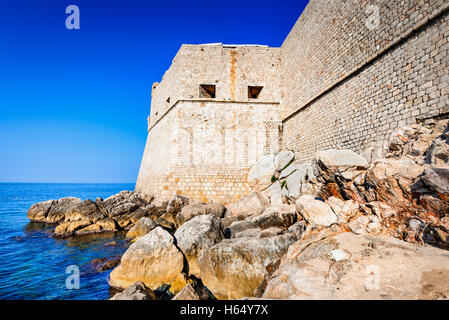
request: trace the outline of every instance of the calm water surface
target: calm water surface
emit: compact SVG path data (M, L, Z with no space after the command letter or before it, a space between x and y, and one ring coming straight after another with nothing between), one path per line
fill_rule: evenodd
M50 236L54 226L29 222L26 213L29 207L34 203L51 199L57 199L70 196L77 197L83 200L99 197L106 198L123 190L134 190L134 184L22 184L0 183L0 299L108 299L110 295L107 279L110 272L97 273L90 263L91 259L114 256L121 256L128 246L122 234L112 234L101 236L87 236L68 239L55 239ZM77 265L80 270L80 289L68 290L65 283L68 276L65 269L71 265ZM119 246L106 246L105 244L112 241L117 241Z

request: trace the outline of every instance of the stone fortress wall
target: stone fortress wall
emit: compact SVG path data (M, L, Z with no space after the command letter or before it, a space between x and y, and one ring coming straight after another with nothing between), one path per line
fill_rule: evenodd
M176 56L161 82L153 85L151 110L147 142L136 186L136 191L150 193L162 199L168 199L175 193L186 195L201 201L218 200L227 202L249 192L249 187L246 182L247 171L257 158L266 153L279 151L279 125L280 80L278 76L280 67L280 49L263 46L225 46L221 44L209 45L183 45ZM215 86L215 97L204 97L199 89L201 85ZM248 86L263 87L257 98L248 98Z
M160 83L153 84L151 110L148 125L148 138L135 191L149 193L166 200L177 192L201 201L214 200L228 202L248 193L250 189L246 182L247 171L261 155L282 149L295 151L297 161L308 161L316 151L333 148L345 148L360 152L382 140L396 127L432 118L446 116L449 112L449 28L448 5L445 1L401 0L393 1L311 0L281 47L220 45L183 45ZM215 85L215 98L204 97L199 90L200 85ZM248 98L248 86L262 86L262 90L257 98Z
M308 161L316 151L334 148L344 148L359 152L383 140L392 130L403 125L447 114L449 110L449 32L448 2L442 0L432 1L413 0L403 1L379 0L375 1L311 0L282 46L281 51L282 98L281 105L281 116L283 123L282 145L284 149L294 150L299 161ZM375 22L378 9L378 24Z

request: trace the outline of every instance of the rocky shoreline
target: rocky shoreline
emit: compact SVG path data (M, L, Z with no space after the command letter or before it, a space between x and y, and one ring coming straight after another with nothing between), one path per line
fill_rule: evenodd
M128 240L133 242L110 275L109 285L123 291L111 299L136 299L140 300L169 299L185 300L223 299L449 299L449 175L449 126L447 120L431 120L426 123L404 127L397 130L384 142L359 154L349 150L326 150L318 152L310 163L296 164L293 151L286 151L261 157L250 171L247 178L254 191L232 204L200 203L178 194L168 201L161 201L151 196L125 191L105 199L85 200L67 198L34 204L28 211L30 221L55 224L54 237L65 237L96 233L126 231Z

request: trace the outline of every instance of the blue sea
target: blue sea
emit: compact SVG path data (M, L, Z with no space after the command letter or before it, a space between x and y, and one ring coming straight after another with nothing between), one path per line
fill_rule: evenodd
M111 270L98 274L90 262L94 259L105 257L119 257L126 251L128 244L124 239L124 234L110 234L102 236L87 236L64 239L55 239L50 235L55 226L29 222L26 214L29 207L34 203L51 199L57 199L70 196L79 198L83 200L99 197L106 198L123 190L134 190L134 184L44 184L0 183L0 299L18 299L22 300L37 299L80 299L84 300L109 299L110 293L107 278ZM75 266L79 268L80 274L79 289L67 289L66 280L72 273L66 273L67 266ZM119 244L115 246L104 245L115 240Z

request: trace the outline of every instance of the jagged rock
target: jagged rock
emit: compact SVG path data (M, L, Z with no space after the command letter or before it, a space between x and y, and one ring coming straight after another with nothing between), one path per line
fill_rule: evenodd
M334 212L338 219L338 223L346 222L360 212L360 204L356 202L353 200L349 200L345 201L335 197L330 197L326 202L331 208L333 212Z
M114 268L119 265L120 261L120 258L115 258L111 259L107 259L104 261L103 261L96 266L96 270L99 272L103 272Z
M287 231L290 233L292 233L299 239L301 239L306 230L307 226L307 225L306 221L302 220L297 222L296 223L289 227Z
M189 204L190 203L190 199L187 197L186 197L179 195L174 195L169 201L167 205L166 210L169 213L176 214L180 212L182 208Z
M267 208L263 213L254 217L249 220L255 226L264 229L271 227L280 227L286 229L295 223L297 219L296 209L294 205L272 205Z
M230 236L230 237L234 238L239 233L241 233L247 230L255 229L256 227L249 218L248 220L238 221L233 222L229 227L228 229ZM259 232L261 231L258 227Z
M155 211L155 206L150 204L151 205L145 206L147 207L142 207L129 214L128 217L130 221L133 225L137 223L140 219L144 217L153 215Z
M397 211L387 204L382 202L375 201L373 202L367 203L366 206L370 208L374 214L383 220L393 217L397 217Z
M121 191L121 192L112 196L108 198L103 201L103 207L106 215L107 215L116 221L119 221L119 217L123 216L127 216L133 213L134 211L147 206L148 204L139 194L129 191Z
M159 227L157 227L141 238L130 246L121 259L121 264L111 272L109 282L112 287L125 288L137 281L143 281L150 289L155 289L164 284L170 284L182 271L184 267L183 256L179 249L175 246L174 238L166 231Z
M189 273L198 276L200 271L197 263L197 259L202 252L208 249L223 239L224 235L221 229L220 219L211 215L200 215L183 224L175 233L174 236L177 241L177 245L184 254L189 264Z
M66 213L76 206L81 205L82 201L80 199L71 197L69 198L64 198L57 200L51 200L38 203L32 205L29 209L27 213L28 218L32 221L36 222L51 223L49 224L57 223L61 222L64 218Z
M283 203L283 198L284 196L288 196L288 191L285 187L285 182L277 181L274 183L268 188L264 191L261 193L269 199L271 204L278 205L282 205Z
M185 272L179 274L175 277L170 284L169 292L174 296L175 295L181 291L188 283L189 279L188 278L188 274Z
M277 236L282 234L286 231L278 227L270 227L268 228L263 230L256 236L259 238L264 238L268 237Z
M104 219L98 221L86 227L81 229L75 230L75 235L79 235L95 233L109 232L113 232L117 231L116 225L114 221L112 219L108 218L104 218Z
M321 226L329 226L332 224L337 222L337 217L329 206L325 202L318 200L314 199L313 197L308 195L304 195L299 198L296 202L297 206L305 220L306 220L310 223L315 224Z
M449 202L449 166L441 167L437 167L433 166L431 167L426 167L423 174L421 178L425 185L438 194L444 195Z
M27 215L30 220L30 221L37 222L46 222L46 218L50 209L52 205L55 200L50 200L42 202L41 202L34 204L28 209L27 214Z
M263 230L260 228L251 228L245 230L234 232L236 231L231 231L230 234L230 238L236 238L253 237L257 237Z
M177 215L181 212L182 208L188 205L192 201L188 198L180 195L174 195L168 202L165 211L160 217L163 219L172 223L174 228L178 227Z
M281 180L286 178L290 175L297 170L297 165L296 165L293 163L292 163L280 172L279 179Z
M302 195L313 193L313 188L310 182L314 179L313 170L310 163L304 163L306 164L296 165L295 167L295 171L286 178L286 187L288 190L288 195L293 198L297 199Z
M367 230L366 231L367 226L370 222L369 218L365 216L359 216L348 223L348 226L350 230L354 233L359 235L363 235L366 234Z
M258 191L261 191L270 186L272 182L272 178L276 170L277 170L276 157L274 154L269 154L263 156L259 158L255 164L249 169L247 180L249 185L254 189Z
M145 285L145 283L138 281L130 286L122 292L117 294L113 296L110 300L157 300L157 299L153 291Z
M272 227L278 227L286 229L296 222L297 217L295 207L292 205L271 205L261 214L242 221L236 221L231 224L228 229L231 238L244 237L246 236L251 237L257 236L262 230Z
M284 169L294 161L295 157L295 155L293 151L280 151L275 157L276 170L278 171L282 171Z
M268 272L267 268L274 263L284 255L290 245L295 241L296 237L290 234L277 236L259 239L255 238L246 238L226 239L205 251L201 255L198 260L198 264L200 268L201 278L204 283L218 298L231 299L237 299L252 295L255 289L260 286Z
M46 218L46 223L57 223L65 219L65 214L74 208L82 204L82 202L80 199L71 197L72 198L63 198L59 200L57 200L53 202Z
M55 230L54 236L67 236L116 231L123 229L129 229L141 218L152 214L157 211L156 207L148 202L153 200L147 198L143 199L140 195L129 191L123 191L118 194L114 195L103 201L101 198L96 198L95 202L90 200L82 201L76 198L64 198L57 200L52 200L32 205L28 211L28 216L31 221L59 224Z
M368 224L367 223L366 229L367 233L371 234L375 234L376 235L381 233L382 231L382 226L380 222L372 222Z
M73 235L77 231L107 218L99 209L96 204L96 203L90 200L85 200L79 205L73 208L65 214L64 222L60 224L56 227L54 235L57 236L66 236ZM96 232L95 230L101 229L100 225L95 226L97 227L92 227L84 232L82 233L91 233ZM107 228L111 225L108 219L101 224ZM115 230L115 223L114 228Z
M210 215L214 216L218 218L223 218L227 209L222 204L216 203L192 203L194 204L187 205L183 207L180 213L176 216L176 220L179 226L197 216L202 215Z
M200 279L194 276L190 276L187 281L189 282L177 293L178 294L171 299L173 300L216 300L215 296L206 288Z
M128 239L133 240L131 239L136 239L145 235L152 230L158 226L158 224L153 220L147 217L143 217L127 232L126 237Z
M165 212L160 216L158 217L156 221L158 224L166 229L174 231L178 227L178 223L176 218L174 218L172 214Z
M314 159L317 163L321 165L325 168L338 167L343 167L348 168L353 167L357 168L366 169L369 167L369 163L365 158L350 150L338 150L330 149L316 152Z
M446 132L437 138L432 141L432 145L427 149L425 151L426 156L425 161L426 163L437 166L448 165L449 163L449 130L446 128Z
M421 247L388 237L364 236L358 236L351 233L343 233L338 235L306 243L298 242L291 246L285 258L269 280L263 296L264 299L359 299L392 299L396 300L413 299L449 299L449 254L444 250L428 247ZM334 250L342 250L350 257L337 262L328 255Z
M420 176L423 171L423 167L415 164L412 160L406 158L398 160L392 159L386 159L378 161L373 168L369 169L366 174L366 183L375 190L375 199L370 199L370 201L376 200L397 203L411 198L411 187L414 181Z
M256 216L264 212L266 208L269 204L268 200L261 194L258 192L252 192L251 194L241 199L235 204L229 205L229 209L232 215L242 220L252 216Z
M179 292L179 293L172 298L172 300L200 300L200 298L196 291L195 290L192 285L188 284Z
M222 230L225 231L231 224L237 220L237 217L230 215L221 219Z

